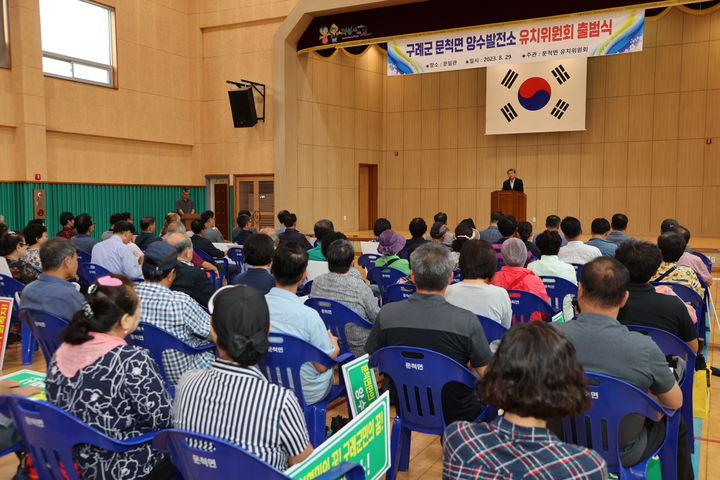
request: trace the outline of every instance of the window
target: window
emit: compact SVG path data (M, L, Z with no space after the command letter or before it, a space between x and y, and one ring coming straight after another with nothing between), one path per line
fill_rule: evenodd
M43 71L47 75L107 86L114 86L113 63L113 37L114 9L85 0L40 0L41 31L43 55Z

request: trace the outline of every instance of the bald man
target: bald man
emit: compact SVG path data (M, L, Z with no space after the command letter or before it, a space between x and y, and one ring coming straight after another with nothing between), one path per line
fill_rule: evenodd
M202 305L206 307L210 298L215 290L208 276L204 270L193 265L192 261L193 253L192 243L189 237L184 233L177 232L167 235L164 241L176 248L179 263L176 269L176 277L171 287L172 290L182 292L188 295Z

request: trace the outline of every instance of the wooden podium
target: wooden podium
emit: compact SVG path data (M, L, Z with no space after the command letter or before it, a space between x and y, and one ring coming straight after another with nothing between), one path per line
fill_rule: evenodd
M185 227L188 232L192 232L191 228L191 224L193 220L200 219L200 215L198 214L186 214L181 216L182 220L182 221Z
M491 212L499 211L505 214L509 214L514 216L518 222L522 221L526 221L526 193L507 190L506 191L500 190L491 192Z

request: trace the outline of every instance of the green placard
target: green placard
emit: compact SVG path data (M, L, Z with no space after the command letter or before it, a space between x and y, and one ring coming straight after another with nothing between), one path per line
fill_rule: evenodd
M369 366L369 356L366 354L342 366L342 371L345 381L348 399L348 403L351 410L352 417L356 416L360 413L379 397L376 379L373 371Z
M43 373L27 369L23 369L7 375L0 377L0 380L6 380L6 379L18 381L21 387L28 386L35 386L41 388L42 392L32 396L34 398L45 400L47 399L45 393L45 383L46 375Z
M561 309L561 311L554 315L553 316L551 320L553 322L564 323L564 319L563 312Z
M391 432L390 415L389 392L385 392L380 398L371 404L361 413L334 435L317 448L306 460L286 471L287 475L297 480L311 480L343 462L350 462L362 465L367 480L377 480L390 468L390 442Z

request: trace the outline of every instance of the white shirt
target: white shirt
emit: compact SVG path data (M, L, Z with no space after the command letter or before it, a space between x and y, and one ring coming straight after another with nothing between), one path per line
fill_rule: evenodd
M131 278L138 278L142 277L142 270L137 259L133 254L130 246L124 243L122 239L117 235L112 235L110 238L99 243L94 246L92 251L91 262L100 266L113 273L123 274Z
M500 287L493 285L472 284L465 282L459 282L448 287L445 294L447 302L464 309L468 310L477 315L481 315L494 320L506 327L510 329L512 318L512 311L510 299L506 290Z
M561 247L558 254L558 258L566 263L579 264L583 265L597 257L602 256L601 251L596 247L584 244L582 241L570 241L567 245Z
M553 276L562 278L569 281L575 285L577 285L577 279L575 270L573 266L559 259L557 255L542 255L541 259L528 264L527 268L534 272L538 276Z

